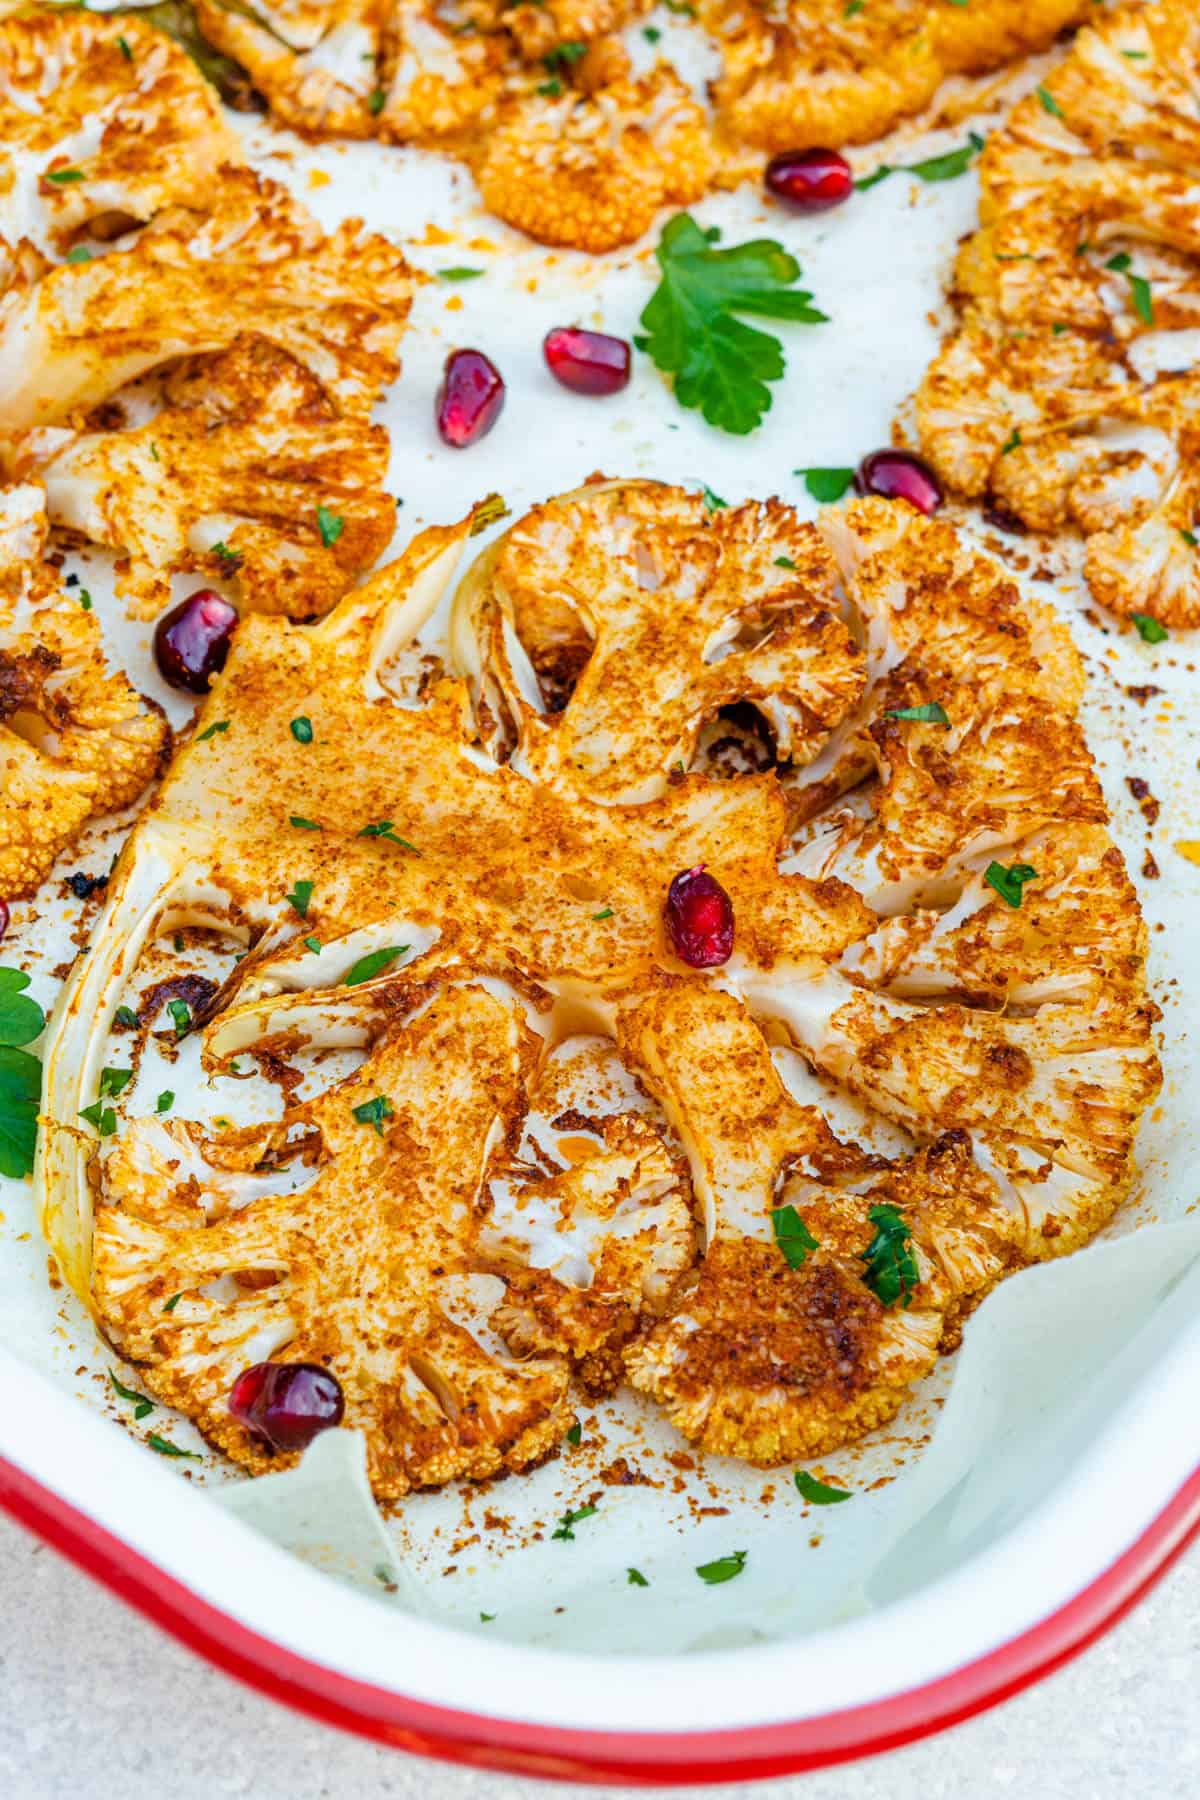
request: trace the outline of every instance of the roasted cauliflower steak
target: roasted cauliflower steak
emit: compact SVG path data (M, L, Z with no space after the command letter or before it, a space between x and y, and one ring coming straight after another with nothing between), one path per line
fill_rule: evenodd
M110 667L87 590L62 588L59 572L44 560L48 535L43 492L29 484L0 490L0 839L0 889L8 899L23 896L37 888L89 818L123 808L138 798L160 769L171 734L159 706L136 692L122 672Z
M1200 71L1200 39L1193 7L1182 0L1127 8L1091 19L1040 88L1017 103L980 158L981 227L959 252L953 283L961 321L940 348L918 391L916 414L921 447L950 487L969 497L988 495L1011 516L1038 531L1078 530L1085 539L1084 571L1095 598L1115 612L1184 627L1200 625L1200 560L1194 532L1200 505L1200 432L1190 344L1200 287L1200 217L1195 188L1200 152L1193 93Z
M44 1228L64 1273L153 1390L251 1469L271 1460L227 1409L231 1382L263 1357L319 1362L338 1377L380 1495L530 1465L550 1453L570 1421L570 1382L600 1394L626 1379L702 1450L767 1465L821 1455L889 1420L994 1284L1015 1269L1084 1245L1130 1190L1137 1124L1160 1086L1140 915L1077 719L1082 670L1063 624L945 524L883 500L858 500L803 526L777 501L710 515L695 496L660 483L599 481L533 509L455 575L479 516L432 530L315 623L249 614L187 744L123 850L98 923L49 1023L41 1165ZM241 945L221 985L187 1023L210 1075L254 1063L272 1079L311 1050L362 1048L365 1061L305 1099L287 1083L280 1117L237 1131L130 1116L97 1149L79 1123L106 1066L107 1031L148 943L185 925ZM733 954L711 971L681 962L663 918L671 880L702 865L724 886L736 918ZM725 712L761 714L767 762L746 774L709 765L705 734ZM453 591L447 663L421 661L419 633ZM831 1082L861 1129L833 1131L822 1098Z

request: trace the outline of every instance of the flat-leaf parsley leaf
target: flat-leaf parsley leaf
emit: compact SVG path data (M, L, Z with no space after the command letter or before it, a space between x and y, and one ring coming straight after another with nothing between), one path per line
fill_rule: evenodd
M808 1471L798 1470L794 1473L795 1486L804 1500L815 1505L823 1505L834 1504L848 1500L853 1496L849 1491L827 1485L811 1475Z
M733 1579L742 1573L749 1553L745 1550L739 1550L703 1565L696 1566L696 1573L707 1585L718 1585Z
M655 254L662 272L660 283L640 317L646 334L639 342L660 370L675 377L674 393L681 406L700 410L708 423L733 434L746 435L759 424L772 403L767 383L780 380L786 367L783 347L775 337L742 323L734 314L744 313L810 324L826 322L826 315L813 306L811 293L793 287L801 275L800 264L777 241L761 239L719 250L688 213L679 213L665 225Z
M773 1210L771 1216L775 1240L789 1268L795 1270L802 1266L809 1253L819 1248L818 1242L812 1235L804 1221L794 1206L786 1205Z
M984 871L984 879L1010 907L1017 909L1021 906L1024 884L1037 879L1037 872L1030 864L1018 863L1006 867L994 859Z

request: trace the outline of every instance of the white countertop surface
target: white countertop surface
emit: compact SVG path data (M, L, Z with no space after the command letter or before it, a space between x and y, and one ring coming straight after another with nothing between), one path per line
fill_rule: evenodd
M0 1794L7 1800L216 1800L245 1794L261 1800L580 1800L623 1790L552 1787L419 1761L328 1730L283 1710L207 1667L8 1521L0 1517ZM1196 1800L1200 1785L1200 1556L1197 1545L1126 1621L1063 1671L1006 1705L939 1737L891 1755L815 1775L723 1792L766 1800L976 1800L1013 1794L1045 1800Z

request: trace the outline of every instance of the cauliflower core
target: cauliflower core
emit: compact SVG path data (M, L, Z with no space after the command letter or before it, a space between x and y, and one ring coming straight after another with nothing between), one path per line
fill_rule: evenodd
M569 1381L601 1393L626 1378L702 1449L767 1464L820 1455L889 1419L993 1284L1013 1268L1084 1244L1129 1190L1137 1123L1159 1087L1141 920L1078 721L1082 671L1064 628L943 523L880 500L857 501L805 527L778 501L709 514L691 494L650 482L600 482L537 507L476 559L454 596L448 661L413 677L415 635L449 590L474 520L432 530L315 624L248 615L198 723L117 864L100 920L50 1022L41 1166L44 1226L64 1271L156 1391L252 1469L272 1460L228 1413L228 1390L244 1366L271 1356L326 1363L365 1433L378 1493L527 1466L552 1450L570 1418ZM215 926L246 949L195 1023L210 1073L242 1057L278 1079L304 1049L365 1046L361 1067L271 1126L207 1137L198 1125L137 1119L116 1133L94 1188L78 1113L95 1098L110 1022L145 942L183 924ZM672 878L703 863L728 891L736 920L733 956L702 974L675 959L661 917ZM904 1147L885 1158L829 1128L812 1072L892 1133ZM725 716L759 750L748 773L717 764L711 741Z
M122 673L108 668L96 615L83 608L84 590L62 590L58 571L43 561L48 530L41 491L28 485L0 490L0 893L9 900L36 890L87 819L131 804L156 775L169 743L169 730L159 707L136 692Z
M990 137L980 163L982 225L960 252L953 284L962 319L926 373L916 401L921 447L948 484L967 496L985 495L1036 531L1080 530L1086 538L1085 573L1096 599L1114 610L1188 628L1200 624L1200 557L1196 545L1200 456L1196 378L1190 373L1200 265L1200 206L1195 195L1200 148L1193 93L1200 70L1200 36L1189 0L1163 0L1162 5L1108 13L1081 30L1070 53Z

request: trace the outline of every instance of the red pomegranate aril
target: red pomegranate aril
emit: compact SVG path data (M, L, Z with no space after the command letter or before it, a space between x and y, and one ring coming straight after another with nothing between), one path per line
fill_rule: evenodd
M716 967L729 960L734 943L734 913L731 899L725 889L700 865L675 877L670 885L664 910L666 926L673 949L680 960L695 968Z
M476 350L466 349L453 352L447 359L436 403L436 424L443 441L450 447L463 448L476 443L490 431L503 408L506 391L503 378L487 356Z
M236 609L214 590L200 590L164 614L156 626L154 637L154 653L160 673L171 686L200 694L207 692L215 675L224 667L238 616Z
M853 191L853 174L847 161L838 151L824 148L780 152L769 161L765 174L765 185L770 193L796 211L807 214L815 214L829 210L843 203Z
M254 1434L279 1451L290 1452L305 1448L320 1432L340 1424L344 1414L344 1398L339 1382L329 1370L318 1364L266 1362L250 1366L237 1377L230 1392L229 1405L231 1413Z
M545 361L552 375L564 386L576 393L594 396L607 396L620 391L629 383L631 364L630 345L624 339L576 327L560 327L552 330L545 337L543 347Z
M10 909L6 901L0 898L0 941L6 935L10 921Z
M858 494L904 499L926 515L932 514L942 505L944 497L940 483L932 468L916 454L900 449L883 449L867 455L859 465L854 478L855 489Z

